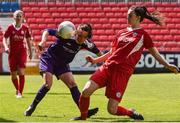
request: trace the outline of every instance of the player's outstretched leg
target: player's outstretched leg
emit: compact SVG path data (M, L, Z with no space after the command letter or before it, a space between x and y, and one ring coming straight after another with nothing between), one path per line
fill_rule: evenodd
M39 103L44 97L50 89L47 88L45 84L43 85L41 86L43 87L41 87L36 95L36 96L33 101L31 105L29 107L24 113L24 116L31 116L31 115L34 111L36 107Z
M144 120L144 119L143 115L137 112L136 110L132 109L131 110L133 111L132 115L128 116L131 118L135 120Z

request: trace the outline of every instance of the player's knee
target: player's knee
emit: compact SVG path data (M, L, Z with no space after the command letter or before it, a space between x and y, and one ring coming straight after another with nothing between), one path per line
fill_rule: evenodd
M112 106L108 106L107 109L110 114L115 115L117 111L117 108Z
M76 81L69 81L67 82L68 88L72 88L76 86L77 86L75 82Z
M91 95L91 94L88 88L86 90L85 88L82 92L82 95L85 97L90 97Z
M45 83L46 88L51 89L52 85L52 83Z

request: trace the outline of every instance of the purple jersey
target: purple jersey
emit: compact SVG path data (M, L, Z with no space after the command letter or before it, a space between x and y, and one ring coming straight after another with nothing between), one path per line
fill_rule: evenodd
M67 64L69 64L74 58L77 53L82 49L86 49L90 51L91 52L96 54L100 52L99 50L93 42L89 40L87 40L82 44L78 44L75 39L63 39L57 35L57 30L52 29L48 29L49 35L56 36L57 38L56 42L50 45L46 52L44 53L48 53L52 58L54 60L58 63Z
M97 54L101 51L96 47L96 46L94 43L89 40L87 40L82 44L78 44L75 39L63 39L57 35L57 30L51 29L46 30L48 31L49 35L55 36L57 38L56 42L55 42L49 46L49 47L41 56L39 67L40 67L40 72L47 72L47 71L51 73L56 75L57 79L59 74L60 75L66 72L70 72L70 69L69 64L74 58L77 53L82 49L86 49L91 52Z

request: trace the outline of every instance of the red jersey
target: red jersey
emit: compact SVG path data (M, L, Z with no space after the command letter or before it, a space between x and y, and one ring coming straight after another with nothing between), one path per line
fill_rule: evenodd
M109 66L113 65L114 66L115 64L118 68L122 68L126 70L125 71L133 73L135 66L139 60L141 56L142 52L144 48L148 49L153 47L154 45L152 41L152 40L147 32L146 32L141 28L132 30L132 28L128 28L120 31L119 31L116 37L116 40L112 43L112 47L113 51L111 56L106 60L105 65Z
M24 42L24 38L29 38L31 37L30 32L27 26L23 24L22 23L20 28L16 28L14 24L10 24L5 32L4 36L5 38L9 38L10 40L9 39L10 43L10 51L15 50L21 49L25 49L26 47L26 43Z

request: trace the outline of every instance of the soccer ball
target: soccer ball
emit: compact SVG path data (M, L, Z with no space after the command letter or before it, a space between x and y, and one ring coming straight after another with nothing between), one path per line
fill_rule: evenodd
M73 38L75 30L76 30L75 26L72 22L68 21L63 21L65 22L60 23L58 27L58 30L59 36L65 39L69 39Z

